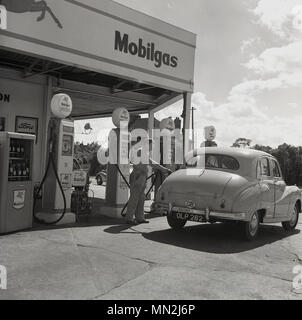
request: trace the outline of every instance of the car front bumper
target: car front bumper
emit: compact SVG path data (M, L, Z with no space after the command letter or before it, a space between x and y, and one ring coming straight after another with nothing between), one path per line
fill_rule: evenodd
M235 213L233 212L223 212L213 211L209 208L201 209L192 209L184 207L174 206L170 204L158 203L156 203L156 208L166 212L166 214L168 214L174 212L178 212L188 216L187 217L189 221L190 215L194 215L201 216L203 217L205 221L209 221L215 219L239 221L246 221L247 219L247 214L244 212Z

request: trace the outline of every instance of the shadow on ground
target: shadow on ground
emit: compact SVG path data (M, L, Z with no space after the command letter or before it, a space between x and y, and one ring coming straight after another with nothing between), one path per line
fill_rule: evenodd
M29 232L47 230L54 230L74 228L85 228L101 226L111 226L105 230L106 232L116 234L120 233L132 228L133 227L125 223L125 219L121 217L122 218L111 218L106 216L98 215L96 216L90 216L87 221L85 218L81 221L74 223L70 223L54 225L46 225L39 223L34 223L32 228L23 230L18 230L18 231L0 234L0 237L12 234L15 234L19 232ZM156 218L160 215L151 214L147 214L144 216L148 219ZM132 229L131 233L141 233Z
M256 240L249 242L244 240L241 235L238 225L230 225L222 223L218 223L216 224L202 224L194 226L190 226L186 227L180 231L176 231L169 229L147 233L142 233L143 237L151 241L162 243L197 251L212 253L223 254L238 253L254 249L280 240L295 234L300 233L300 230L295 230L291 232L286 232L281 226L261 225L258 237Z

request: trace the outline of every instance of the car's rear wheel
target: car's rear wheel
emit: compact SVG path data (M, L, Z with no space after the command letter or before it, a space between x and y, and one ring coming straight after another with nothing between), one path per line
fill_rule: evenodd
M283 228L287 231L290 231L295 229L298 223L299 217L299 207L297 202L294 208L292 213L291 218L289 221L282 222L282 224Z
M187 221L183 219L179 219L177 218L175 213L173 212L169 212L167 216L167 220L170 227L174 230L181 230L185 225Z
M242 230L244 239L250 241L255 240L258 235L259 231L259 227L260 221L259 214L256 210L251 216L250 220L248 221L242 222Z

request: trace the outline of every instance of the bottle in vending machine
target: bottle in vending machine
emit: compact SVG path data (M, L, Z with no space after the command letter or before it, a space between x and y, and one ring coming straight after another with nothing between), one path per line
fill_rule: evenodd
M13 169L13 163L11 159L9 162L9 174L10 180L13 176L13 172L14 174Z
M22 174L23 180L26 180L27 176L26 169L26 164L27 163L23 162L22 167Z
M11 142L11 153L15 153L15 146L14 142Z
M30 166L29 160L26 160L25 165L26 163L26 175L29 179L30 173L30 168L29 170Z
M17 170L16 165L17 164L13 163L13 181L15 181L17 176Z
M24 147L22 144L20 147L20 152L22 156L24 155L25 151Z
M17 165L17 172L18 180L21 180L22 178L22 169L20 161Z

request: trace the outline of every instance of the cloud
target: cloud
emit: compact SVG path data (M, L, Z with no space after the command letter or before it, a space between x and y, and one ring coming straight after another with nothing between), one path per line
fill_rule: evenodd
M251 38L247 40L243 40L240 48L241 53L244 54L249 51L249 49L253 48L255 45L259 44L261 39L259 38L261 37L253 37L255 38Z
M276 35L283 39L291 40L301 37L301 33L302 29L301 22L302 11L301 7L301 0L260 0L257 5L253 12L257 18L258 23L266 27L270 30Z
M280 47L268 48L258 55L253 57L244 65L249 72L248 79L241 82L231 88L226 103L214 107L216 119L217 141L224 145L230 144L240 137L250 138L253 143L276 146L285 142L297 145L302 145L302 129L301 125L302 117L299 113L299 101L287 101L288 115L292 114L295 117L282 117L278 115L277 107L275 114L264 102L264 94L270 98L266 100L271 105L278 103L274 97L276 93L280 94L280 90L285 93L294 90L299 91L302 87L302 13L301 0L260 0L254 11L259 23L267 28L280 38ZM254 43L252 39L243 42L241 49L242 53ZM213 110L208 112L212 114Z
M250 59L245 65L248 69L254 72L263 76L266 75L272 75L277 74L282 72L291 73L295 73L298 71L302 72L302 55L301 57L302 49L302 40L300 41L296 41L289 44L281 47L271 48L267 49L263 52L257 57Z
M293 25L294 29L298 30L298 31L302 32L302 5L297 5L299 6L295 6L292 10L293 21Z
M218 145L225 146L230 146L237 138L242 137L248 138L252 140L252 144L258 144L269 145L274 147L285 142L297 145L302 145L302 129L300 125L302 120L302 116L296 115L297 104L293 103L288 105L289 111L292 110L296 117L290 118L283 118L276 115L272 116L265 113L265 108L259 106L257 100L252 98L246 100L243 96L230 94L229 98L229 102L220 105L216 105L212 102L199 98L206 96L201 93L197 93L193 95L193 100L197 103L202 102L197 111L195 117L195 128L199 130L196 136L197 146L203 141L202 129L206 126L213 125L217 128L217 139Z
M260 95L264 93L268 92L272 94L274 90L286 89L290 89L294 88L299 89L302 87L302 72L296 72L292 73L281 73L277 76L272 78L266 79L261 79L245 81L233 87L231 90L229 99L234 99L239 100L237 99L246 100L251 100Z
M289 114L294 114L296 117L289 118L279 117L277 111L274 115L268 110L268 106L262 103L258 96L265 91L269 91L278 90L283 87L291 87L294 85L302 85L302 78L301 74L289 74L283 73L274 78L265 80L261 79L256 80L246 81L234 86L230 91L226 103L218 104L208 100L205 94L201 92L194 93L192 96L192 106L196 108L195 115L195 128L196 132L195 136L196 146L199 146L203 139L203 127L213 125L217 128L217 143L222 146L230 146L237 138L242 137L248 138L252 140L252 144L259 144L268 145L275 147L285 142L295 145L302 145L302 116L299 115L299 107L297 102L293 101L289 101L287 106ZM176 104L162 111L162 115L176 117L182 113L182 100Z
M251 72L249 78L251 78L233 87L230 93L231 96L246 96L251 98L260 97L260 95L268 92L272 94L274 90L293 89L300 89L302 85L302 9L301 0L260 0L253 12L258 19L258 22L267 27L275 34L287 41L281 41L279 47L268 48L258 55L253 57L243 65ZM256 74L257 79L253 78Z

